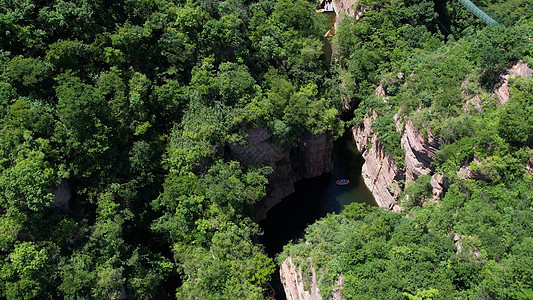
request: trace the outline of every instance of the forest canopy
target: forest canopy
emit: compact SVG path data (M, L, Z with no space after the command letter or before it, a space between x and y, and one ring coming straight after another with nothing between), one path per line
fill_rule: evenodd
M262 285L270 279L274 264L257 241L260 231L251 211L253 205L265 197L270 167L245 166L223 153L225 145L245 142L243 128L266 127L282 147L291 147L306 133L337 135L343 124L336 118L340 105L332 71L322 60L323 33L331 26L327 17L314 13L314 3L307 1L192 1L138 0L108 1L25 1L0 1L0 204L3 210L0 219L0 297L10 299L53 299L57 298L110 299L125 296L134 299L182 298L187 299L255 299L263 297Z

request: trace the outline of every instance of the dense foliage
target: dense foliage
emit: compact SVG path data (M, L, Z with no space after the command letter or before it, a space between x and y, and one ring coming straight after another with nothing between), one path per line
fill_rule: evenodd
M93 0L0 0L0 297L8 299L114 299L124 296L134 299L256 299L265 297L262 284L269 280L276 265L257 242L261 232L253 217L253 206L266 195L271 167L242 165L232 157L227 145L246 142L244 129L262 126L271 131L275 142L286 148L294 147L305 133L338 135L343 126L338 117L342 98L360 102L353 123L357 124L370 109L378 114L373 127L386 149L395 159L404 156L394 122L395 113L442 141L433 166L450 180L451 186L440 204L420 205L429 199L428 175L405 186L404 212L396 213L349 206L342 215L329 216L308 229L307 243L291 245L283 256L309 257L321 271L321 292L328 294L338 276L344 276L343 294L348 298L405 299L462 298L507 299L532 299L533 199L532 176L527 166L533 169L533 80L517 79L510 83L510 102L501 106L492 93L499 80L499 74L518 60L531 61L531 0L487 0L481 2L504 27L487 27L456 1L360 0L355 8L365 12L357 22L350 17L340 24L333 42L336 49L335 69L325 63L322 38L331 25L327 16L314 13L315 1L268 0ZM379 83L387 93L387 103L372 94ZM465 167L475 178L464 177Z
M378 115L372 126L389 155L398 161L404 161L396 122L411 122L424 134L431 133L441 146L433 162L434 171L444 175L451 185L440 203L432 202L431 175L423 175L405 185L402 202L403 211L396 213L354 205L347 207L341 215L331 215L309 227L304 242L287 246L279 261L290 255L299 260L304 271L309 268L306 258L320 271L320 290L324 297L331 294L338 278L342 277L341 295L353 299L531 299L533 295L533 239L533 177L532 166L533 148L531 112L533 108L533 78L518 78L509 80L509 102L501 104L494 92L499 86L500 74L520 60L531 66L533 19L528 1L484 1L488 11L510 12L494 16L507 26L487 27L468 17L435 23L442 16L461 16L464 9L451 2L445 4L428 1L406 6L408 1L361 1L360 5L370 10L357 22L347 18L337 33L343 79L354 83L354 93L350 95L361 100L354 123L358 125L371 109ZM385 99L372 94L379 83L386 93ZM427 8L420 11L418 4Z
M340 102L332 75L322 60L323 33L331 26L327 17L314 13L314 5L308 1L258 1L238 0L216 1L153 0L93 1L72 0L18 1L1 0L0 5L0 292L0 297L10 299L116 299L121 295L136 299L180 298L185 299L257 299L263 296L262 284L270 279L274 265L256 242L260 231L251 216L251 206L265 196L270 168L242 166L224 151L226 144L246 142L242 128L262 126L270 130L279 144L291 148L304 133L337 133L341 127L337 117ZM69 203L61 202L51 194L59 184L73 193Z

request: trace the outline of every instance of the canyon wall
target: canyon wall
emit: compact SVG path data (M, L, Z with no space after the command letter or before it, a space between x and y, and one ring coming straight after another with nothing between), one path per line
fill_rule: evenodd
M420 174L432 174L431 184L433 188L433 200L438 202L443 198L448 186L447 180L440 174L436 174L431 164L440 145L438 140L429 131L425 136L416 129L412 122L408 121L404 122L398 113L395 117L397 131L401 133L401 147L405 150L404 165L401 169L393 158L385 153L383 145L379 141L378 134L372 130L372 123L377 117L376 112L372 110L364 116L363 123L352 128L352 130L357 147L362 154L365 160L362 170L362 175L366 184L374 196L379 206L398 211L398 197L403 187L396 182L403 179L405 183L416 180ZM533 71L526 63L520 62L509 69L502 75L500 84L494 95L502 105L509 101L509 79L518 77L529 78L533 77ZM471 171L468 166L464 166L459 172L459 178L470 178L480 180L487 180L483 175ZM476 112L482 109L480 97L476 95L464 104L474 107ZM381 98L386 102L386 89L380 85L375 89L375 95ZM478 165L483 163L475 161ZM472 109L466 109L466 113Z
M356 12L355 9L356 4L357 0L333 0L332 5L336 14L336 20L334 26L336 30L337 28L339 23L346 17L351 17L356 16L357 20L361 15L362 17L362 12Z
M366 162L362 165L362 175L365 183L373 195L376 201L380 207L385 207L389 209L396 207L398 197L401 189L394 183L405 178L405 174L401 169L394 161L392 157L386 154L383 146L378 139L378 135L374 133L371 126L373 121L377 116L376 112L373 110L365 115L363 124L358 127L353 126L352 131L356 145Z
M316 270L308 258L305 263L309 265L308 266L311 274L306 276L310 278L304 278L304 274L301 267L297 267L290 256L282 263L280 270L280 278L284 288L287 300L321 300L322 298L318 287Z
M357 148L362 154L365 162L362 168L362 173L365 183L372 193L378 205L385 208L396 211L400 209L398 205L399 196L403 188L402 180L405 183L416 180L420 174L433 174L434 170L431 163L439 146L438 141L429 133L425 136L415 128L411 121L404 122L397 114L395 118L397 131L401 133L401 146L405 151L403 166L399 166L390 155L386 154L385 147L379 142L379 135L372 130L372 123L377 117L376 111L372 110L365 115L362 125L352 127L352 131ZM433 187L433 200L440 201L446 192L447 184L445 178L438 174L434 174L431 183ZM380 85L376 90L376 96L384 97L384 89Z
M274 172L268 176L269 184L267 188L267 197L257 204L255 210L257 219L264 219L268 210L277 204L284 198L294 192L294 184L301 179L315 177L331 171L333 167L331 155L333 143L330 137L326 134L313 135L307 134L300 138L297 147L290 149L285 149L275 143L272 139L272 135L265 127L257 127L259 128L245 129L248 139L247 145L229 145L230 156L238 161L245 166L261 165L266 166L271 166Z
M365 162L362 168L362 173L365 183L372 193L379 206L396 211L400 209L398 205L398 198L403 188L401 181L407 182L414 181L420 174L430 174L434 172L431 163L439 146L435 138L429 132L426 137L415 128L412 122L408 121L404 123L397 114L395 118L397 131L401 132L401 146L405 151L403 167L399 166L390 155L386 153L384 146L380 143L378 134L372 130L372 123L377 118L377 114L373 109L365 115L362 125L352 127L352 131L357 148L362 154ZM444 177L435 175L434 181L432 180L434 200L439 201L446 191L447 185ZM384 88L380 85L376 90L376 96L384 97Z
M297 266L291 257L285 259L280 268L280 278L284 288L287 300L321 300L323 298L318 287L319 281L316 270L309 258L308 258L300 264L308 268L307 272L302 271L302 266ZM340 289L344 280L344 278L341 274L335 283L332 294L327 299L338 300L342 299Z
M409 121L402 120L398 113L394 118L397 131L401 133L401 146L405 151L403 166L399 166L390 155L386 154L384 146L380 142L377 133L373 131L372 124L377 118L377 112L371 109L364 117L362 124L352 127L353 136L358 149L362 154L365 160L362 170L362 175L366 184L374 196L379 206L396 211L401 209L398 205L398 199L403 187L398 181L409 182L415 180L422 174L432 175L430 182L433 189L431 200L438 202L443 198L449 186L448 182L444 176L435 172L431 164L440 145L439 141L429 132L424 135ZM280 272L288 299L322 299L318 287L320 270L315 270L308 258L305 262L309 265L310 275L304 278L301 267L297 267L289 256L283 263ZM507 71L494 95L502 105L509 101L509 92L508 83L509 79L518 77L533 78L533 70L524 63L520 62ZM479 174L471 170L467 165L458 171L458 177L465 179L487 180L483 174ZM474 106L476 112L482 109L482 104L479 96L476 95L464 104ZM335 284L334 293L328 297L334 299L341 299L340 288L342 284L342 274ZM381 85L375 90L375 95L382 98L386 102L386 89ZM533 158L530 158L524 167L527 172L533 173ZM460 237L455 236L454 240L459 251L461 251ZM484 163L475 159L474 163L479 165ZM468 109L465 113L472 110Z
M526 78L532 78L533 74L533 70L527 64L523 62L518 62L503 75L501 77L501 83L499 87L495 93L500 103L503 104L507 103L509 99L509 90L508 83L510 78L515 78L519 77Z

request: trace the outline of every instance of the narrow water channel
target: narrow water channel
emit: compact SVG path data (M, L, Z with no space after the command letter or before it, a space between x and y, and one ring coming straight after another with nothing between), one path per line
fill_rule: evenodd
M361 170L364 160L358 151L353 140L351 132L347 131L340 139L335 142L332 154L334 166L331 172L318 177L299 181L295 186L295 192L284 199L267 213L267 218L261 221L260 225L264 232L261 241L270 257L274 257L282 251L284 245L303 237L306 227L329 213L339 213L345 205L354 202L366 203L373 206L377 205L372 195L366 186L361 175ZM283 288L279 279L279 274L275 273L272 284L276 292L276 299L285 299ZM335 181L342 178L351 180L347 186L337 186Z

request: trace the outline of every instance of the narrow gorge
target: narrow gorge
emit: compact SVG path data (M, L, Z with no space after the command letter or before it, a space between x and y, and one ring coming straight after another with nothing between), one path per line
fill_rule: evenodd
M0 0L0 298L8 300L31 299L300 299L392 299L396 300L533 299L533 25L532 0L114 0Z
M493 180L484 166L490 164L490 159L482 161L475 157L471 165L463 164L457 172L452 174L444 174L435 162L437 153L450 141L443 137L432 134L429 124L421 124L411 116L389 103L388 86L392 87L395 96L399 85L408 88L415 74L405 77L404 73L398 72L393 79L383 78L371 97L380 102L379 106L392 111L395 129L399 137L398 143L401 148L402 155L393 155L380 140L379 132L373 130L373 125L383 110L379 112L371 108L365 112L362 120L351 127L350 132L358 151L364 159L361 172L364 182L372 194L379 207L396 212L403 211L402 203L412 208L412 198L418 195L409 194L422 176L427 181L425 189L427 194L416 200L415 205L424 205L430 202L439 205L450 187L450 176L452 181L472 179L489 182ZM327 295L321 295L319 286L324 277L320 276L322 271L314 266L312 257L288 256L283 261L280 268L280 274L287 299L341 299L341 290L344 280L343 274L337 274L333 283L329 277ZM496 75L498 79L493 90L489 93L479 90L472 92L468 79L460 84L463 101L462 112L466 114L480 114L485 106L493 105L494 99L504 106L509 100L509 82L517 78L527 80L532 78L533 70L522 60ZM370 7L360 7L358 1L331 1L337 16L334 26L335 30L344 17L351 17L352 26L368 11L374 9ZM344 110L350 110L357 108L354 100L344 100ZM453 239L459 253L462 247L461 239L466 236L458 237L456 233ZM527 172L531 173L531 153L524 168ZM418 107L418 112L422 113L422 107ZM333 48L333 53L339 52ZM442 156L436 159L442 160Z
M401 146L405 153L404 160L397 163L393 157L387 153L376 132L372 131L372 125L377 116L376 112L372 110L365 115L363 123L352 127L353 141L364 159L361 170L361 174L365 184L372 194L378 206L396 212L402 209L399 200L406 185L415 181L421 175L430 175L431 194L421 204L430 201L438 203L443 199L449 187L448 179L443 175L436 172L432 163L441 145L428 131L425 135L415 128L411 121L403 121L399 113L395 115L395 128L401 135ZM311 258L297 257L300 263L295 265L293 258L289 256L283 262L280 268L281 279L288 299L323 299L319 289L320 277L318 271L313 265ZM509 98L508 82L512 78L532 79L533 71L526 63L519 62L503 74L498 88L491 97L498 100L500 104L505 104ZM463 166L456 175L460 179L492 180L481 172L472 171L471 167ZM340 275L334 285L333 292L326 298L335 299L341 299L340 289L344 278ZM470 95L471 99L465 103L465 110L470 109L475 101L474 105L479 111L482 106L478 95ZM375 92L375 96L386 103L386 89L379 85ZM530 158L524 168L530 173L533 173ZM460 237L454 236L459 252L461 248ZM477 159L474 163L474 168L481 166L485 163ZM302 266L306 268L310 275L303 275Z

